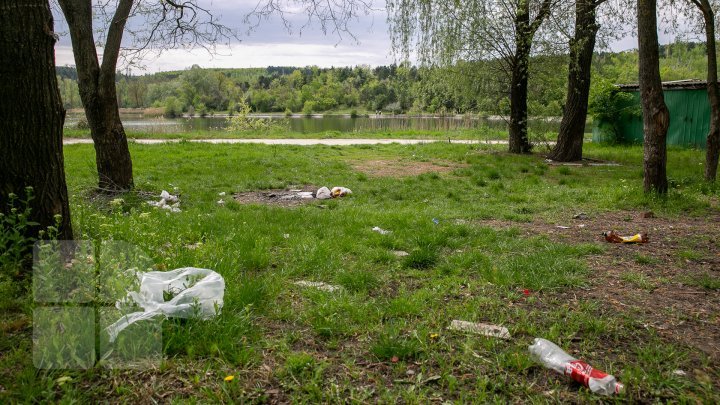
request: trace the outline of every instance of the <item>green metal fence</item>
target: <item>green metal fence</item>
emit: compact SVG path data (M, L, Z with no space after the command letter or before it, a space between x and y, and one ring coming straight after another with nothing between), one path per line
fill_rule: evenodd
M710 109L706 89L664 89L664 96L670 114L670 124L667 136L667 144L681 146L701 148L705 148L710 119ZM643 126L642 117L634 116L624 117L620 122L607 122L600 120L593 120L593 142L603 142L610 137L609 131L617 130L616 141L622 143L643 143ZM633 102L636 106L640 106L640 96L638 90L626 90L633 95Z

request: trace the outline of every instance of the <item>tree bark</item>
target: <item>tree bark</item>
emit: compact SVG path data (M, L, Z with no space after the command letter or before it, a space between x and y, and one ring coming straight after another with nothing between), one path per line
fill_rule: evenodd
M41 229L56 225L56 214L61 216L57 239L72 240L72 231L67 189L65 180L62 135L65 113L60 96L55 71L54 46L56 39L53 29L53 21L48 0L4 0L0 5L0 60L0 93L5 98L0 105L0 212L8 214L8 193L14 193L21 197L26 194L25 188L29 186L33 188L34 199L30 203L32 220L40 225L30 228L27 236L36 237Z
M707 90L711 113L710 118L710 128L707 136L706 151L705 179L711 182L715 182L717 173L718 163L720 155L720 87L718 83L717 61L717 57L715 33L715 19L712 7L708 0L696 0L695 3L703 14L706 34L707 54Z
M95 148L99 188L104 191L113 192L129 190L133 187L132 163L125 132L120 118L115 85L116 68L123 31L134 0L120 0L112 22L109 29L105 46L102 65L99 63L93 34L91 1L86 0L58 0L68 24L78 76L78 84L81 98Z
M528 75L529 59L533 34L530 30L530 24L529 3L525 1L519 4L515 18L515 54L513 55L511 67L510 98L509 148L509 152L519 154L530 153L532 146L529 142L527 124L528 114L527 109Z
M637 5L639 56L639 81L643 116L644 138L644 188L645 192L667 193L668 185L666 174L666 162L667 158L666 143L666 137L669 124L669 113L665 103L659 69L659 50L657 28L656 0L638 0Z
M589 95L590 89L592 60L596 38L599 27L596 21L596 0L576 0L575 36L570 43L570 60L567 96L557 142L549 157L554 160L563 162L578 161L582 159L582 154L585 125L587 117Z

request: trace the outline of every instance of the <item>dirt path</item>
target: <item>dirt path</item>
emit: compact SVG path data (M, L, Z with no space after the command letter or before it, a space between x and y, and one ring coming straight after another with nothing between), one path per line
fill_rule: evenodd
M403 145L424 144L428 143L443 142L455 144L477 144L500 145L505 145L509 142L505 140L459 140L437 139L238 139L234 138L230 139L191 139L186 141L196 143L225 144L250 144L283 145L310 146L315 145L340 146L361 145L370 145L391 144L395 143ZM179 143L183 139L131 139L130 142L149 145L168 143ZM63 145L90 144L94 142L89 138L64 138Z
M498 228L515 227L527 236L547 235L550 239L568 243L600 243L605 249L603 253L589 257L588 264L593 274L592 281L587 287L561 293L565 298L573 301L598 300L620 314L626 314L640 321L642 325L668 341L684 344L699 350L716 360L720 359L720 290L715 284L720 271L720 229L715 225L720 219L717 213L705 218L645 218L639 211L620 211L592 215L584 219L568 219L562 223L551 224L538 220L527 224L493 220L477 222L482 225ZM651 241L647 244L635 245L605 243L601 232L616 229L620 234L629 235L639 232L647 232Z

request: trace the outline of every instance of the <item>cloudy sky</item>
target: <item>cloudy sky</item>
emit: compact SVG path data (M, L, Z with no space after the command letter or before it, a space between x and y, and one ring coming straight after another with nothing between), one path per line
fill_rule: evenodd
M395 61L389 41L384 0L374 0L372 11L352 22L350 29L356 38L329 33L324 34L317 23L300 30L307 20L302 10L297 9L295 14L288 14L288 18L293 25L293 32L288 32L280 18L275 17L262 21L256 29L248 33L249 26L243 23L244 18L261 0L198 0L226 25L238 33L240 41L232 41L229 46L225 45L218 46L212 54L202 49L179 49L164 51L161 55L149 54L142 60L143 70L132 69L134 73L152 72L184 69L196 64L202 67L249 67L317 65L321 67L367 65L373 66L390 64ZM63 35L56 47L56 62L59 66L74 65L69 36ZM627 37L610 45L613 50L624 50L637 47L636 38ZM56 12L56 32L66 32L67 28L61 14ZM130 26L138 27L144 24L144 18L139 16L129 22ZM667 35L661 35L661 42L667 42L672 39Z

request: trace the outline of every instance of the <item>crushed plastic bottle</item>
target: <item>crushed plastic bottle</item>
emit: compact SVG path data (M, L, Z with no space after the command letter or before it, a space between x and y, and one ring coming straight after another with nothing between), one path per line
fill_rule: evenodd
M535 338L533 345L529 346L529 351L534 359L548 368L552 369L561 374L569 376L574 380L589 388L592 392L603 395L611 395L620 393L624 388L623 384L619 383L613 375L609 375L599 370L595 369L584 361L574 358L553 343L545 339L539 338Z
M603 236L604 236L607 242L616 243L648 243L649 239L646 233L640 233L630 236L622 236L618 234L613 230L609 231L603 232Z

